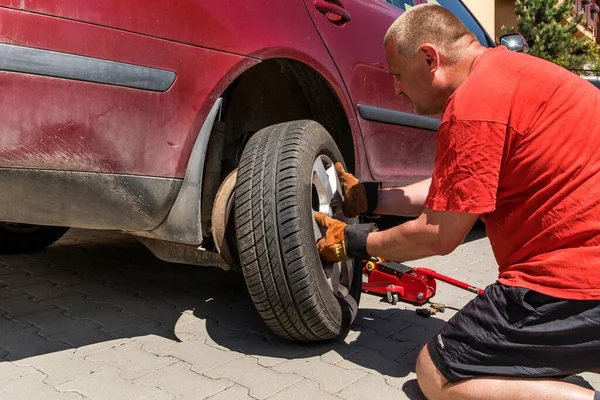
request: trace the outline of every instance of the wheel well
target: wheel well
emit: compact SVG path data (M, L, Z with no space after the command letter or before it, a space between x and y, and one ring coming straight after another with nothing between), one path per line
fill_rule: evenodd
M237 167L244 146L250 136L262 128L278 123L302 119L315 120L325 127L335 140L350 171L354 171L355 155L351 129L345 112L342 105L333 90L320 74L306 65L297 61L288 59L270 59L262 62L243 73L224 93L223 121L226 125L226 137L223 158L223 173L227 173Z

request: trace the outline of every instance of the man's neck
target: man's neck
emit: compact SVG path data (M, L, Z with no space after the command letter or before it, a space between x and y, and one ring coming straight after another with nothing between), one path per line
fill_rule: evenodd
M483 55L487 48L483 46L476 40L470 43L461 59L456 64L452 66L452 85L453 91L462 85L472 71L474 65L481 55Z

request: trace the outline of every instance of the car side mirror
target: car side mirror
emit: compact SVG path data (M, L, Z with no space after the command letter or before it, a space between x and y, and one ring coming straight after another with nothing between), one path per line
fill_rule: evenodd
M528 51L529 47L527 40L519 33L510 33L501 36L498 44L507 47L510 51L521 52L525 53Z

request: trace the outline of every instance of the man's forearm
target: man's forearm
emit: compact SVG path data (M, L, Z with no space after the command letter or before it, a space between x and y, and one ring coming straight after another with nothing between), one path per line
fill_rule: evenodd
M475 214L444 211L434 211L426 208L424 211L417 219L384 231L371 233L367 236L366 249L369 255L400 262L408 261L434 255L445 255L453 251L463 240L479 216Z
M378 199L375 214L385 215L408 216L406 217L419 216L423 210L424 205L429 189L431 183L431 179L419 182L400 188L380 189L378 192Z
M441 254L444 250L440 247L439 230L437 226L429 225L424 222L425 215L423 215L416 220L407 222L403 224L384 231L370 233L367 238L367 251L370 255L400 262L408 261L425 257Z

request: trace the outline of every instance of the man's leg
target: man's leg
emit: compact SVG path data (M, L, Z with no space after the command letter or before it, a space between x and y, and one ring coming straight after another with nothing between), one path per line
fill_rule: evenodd
M593 400L595 392L572 384L560 381L547 379L531 379L494 377L486 378L473 378L452 384L442 375L433 362L429 353L427 344L421 351L417 360L416 371L418 383L423 393L429 400L446 399L470 399L503 400L510 399L514 400L525 399L548 400Z

